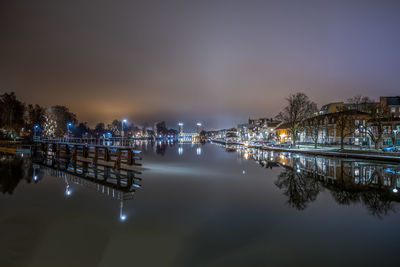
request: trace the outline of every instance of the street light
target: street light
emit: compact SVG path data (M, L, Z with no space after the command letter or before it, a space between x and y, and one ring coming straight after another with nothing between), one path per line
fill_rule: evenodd
M67 125L68 138L69 140L70 128L72 125L72 124L70 121Z
M36 138L36 132L39 127L40 126L36 125L34 127L34 141Z
M121 137L122 145L123 145L124 130L124 124L128 123L127 122L127 119L123 119L121 123L122 124L122 128L121 135L122 139Z
M127 120L128 119L123 119L121 123L122 125L122 132L121 133L123 138L124 134L124 124L126 124Z

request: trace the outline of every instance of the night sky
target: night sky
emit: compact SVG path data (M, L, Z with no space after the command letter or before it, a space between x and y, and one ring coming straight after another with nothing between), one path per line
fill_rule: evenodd
M37 1L1 0L0 5L0 93L15 91L18 97L27 103L36 103L46 106L58 104L65 105L78 115L78 119L93 124L99 121L107 122L125 117L136 123L166 120L169 127L181 120L189 126L200 120L208 129L234 126L250 117L273 117L282 109L286 95L302 90L319 104L341 100L357 94L367 95L376 99L381 95L400 95L400 1L337 0L333 1L215 1L110 1Z

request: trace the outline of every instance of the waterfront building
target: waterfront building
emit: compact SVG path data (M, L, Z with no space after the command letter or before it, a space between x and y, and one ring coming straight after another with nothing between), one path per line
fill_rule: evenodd
M277 139L277 141L283 143L281 142L286 142L291 141L291 137L289 129L289 125L286 123L282 124L280 124L275 130L275 135Z
M302 130L299 135L299 141L302 143L314 143L316 137L318 144L331 145L337 145L341 143L341 127L344 127L345 134L344 143L348 145L369 145L367 136L365 131L367 123L371 118L370 114L361 111L353 110L344 110L340 111L316 116L304 121L303 124ZM345 126L341 125L341 119L345 116L347 121Z
M248 123L244 124L240 124L237 126L237 130L239 138L243 141L272 141L276 139L276 127L282 122L272 119L274 118L268 118L250 119L249 117Z

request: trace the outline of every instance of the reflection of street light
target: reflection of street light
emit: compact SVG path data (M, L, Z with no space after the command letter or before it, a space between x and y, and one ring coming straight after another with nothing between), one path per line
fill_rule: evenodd
M120 219L121 221L125 221L126 220L126 216L123 212L123 201L121 198L120 207Z
M70 186L68 185L67 184L65 192L66 196L70 196L72 192L70 189Z

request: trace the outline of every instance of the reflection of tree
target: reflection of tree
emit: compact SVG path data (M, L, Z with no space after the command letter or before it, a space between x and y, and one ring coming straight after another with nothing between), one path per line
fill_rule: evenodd
M308 203L315 201L318 194L321 190L318 181L308 176L304 173L297 173L293 168L287 168L280 173L277 180L275 184L279 189L283 189L285 194L288 198L288 204L293 207L299 210L303 210L307 207Z
M392 204L392 201L385 197L384 196L382 192L372 191L366 191L361 194L361 200L365 205L371 214L380 218L384 216L388 215L389 212L394 212L395 210Z
M356 192L347 191L338 189L337 188L333 189L330 188L331 193L334 199L338 204L343 205L349 205L352 203L357 203L359 200L359 194Z
M25 175L25 171L24 160L19 158L7 158L4 160L0 160L0 191L4 194L8 193L12 194L14 190L17 186L19 182L23 179Z

